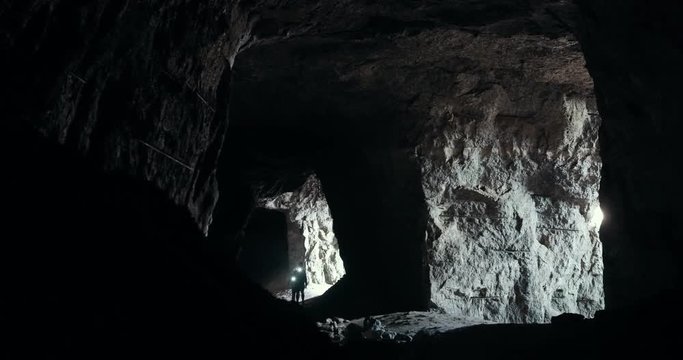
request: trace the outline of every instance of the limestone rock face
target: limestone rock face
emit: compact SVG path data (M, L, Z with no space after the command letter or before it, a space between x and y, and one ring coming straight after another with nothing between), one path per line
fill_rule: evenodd
M423 185L430 216L427 236L432 302L449 313L503 322L549 322L550 318L566 311L590 316L603 307L602 268L602 250L593 216L597 210L600 163L597 143L599 120L589 99L570 96L551 84L539 84L534 87L520 88L504 81L474 96L469 96L449 109L441 126L432 139L418 146L423 166Z
M542 7L465 24L450 18L447 26L423 8L403 13L400 23L376 18L371 32L365 25L347 33L321 31L317 36L295 36L276 42L256 43L237 58L234 69L231 114L248 129L278 120L280 125L272 138L282 139L268 154L257 139L259 159L279 156L289 143L310 145L315 151L291 152L314 166L327 190L337 189L328 195L349 277L357 276L373 292L379 282L413 295L421 292L420 284L429 284L424 298L451 314L505 322L548 322L552 316L569 311L589 316L603 307L601 249L596 227L588 225L597 206L600 165L597 142L599 124L591 80L578 42L571 31L572 6L567 2L555 2L567 21L557 21L557 13ZM346 162L370 163L357 178L363 186L350 187L351 181L334 185L334 180L355 172L344 169L325 177L324 166L337 167ZM277 101L267 108L254 99L264 95ZM372 212L348 211L349 206L361 203ZM419 167L416 181L407 170L415 163ZM375 153L396 161L372 162ZM421 297L406 308L418 308ZM345 234L345 220L353 224ZM393 186L405 191L385 191ZM370 280L368 274L376 274L387 271ZM336 162L324 157L331 152Z
M330 211L319 181L315 175L311 175L299 189L293 192L287 192L275 197L260 200L259 205L266 208L284 211L288 219L288 240L291 266L304 260L309 280L311 284L334 285L345 273L343 262L339 253L339 247L333 229L333 222Z
M206 231L217 199L216 165L227 127L228 88L231 62L241 45L250 34L245 12L232 1L189 2L180 0L157 2L98 1L76 2L57 0L29 0L1 6L0 12L3 79L7 85L3 89L3 113L14 121L31 127L51 140L77 150L104 171L120 173L155 184L180 206L189 209L200 228Z

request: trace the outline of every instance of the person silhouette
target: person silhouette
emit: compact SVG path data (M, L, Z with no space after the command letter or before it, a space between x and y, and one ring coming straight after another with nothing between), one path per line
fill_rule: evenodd
M305 299L304 291L308 284L306 272L303 262L300 262L292 271L289 281L292 294L292 302L301 303L302 305Z

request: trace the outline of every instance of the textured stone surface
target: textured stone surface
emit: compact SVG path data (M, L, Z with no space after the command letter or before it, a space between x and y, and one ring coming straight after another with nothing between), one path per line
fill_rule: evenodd
M290 254L290 265L296 264L302 259L304 260L310 283L333 285L345 274L343 263L339 253L339 247L333 231L333 223L326 200L319 181L315 175L311 175L305 183L296 191L284 193L276 197L261 199L258 205L269 209L276 209L285 212L289 220L288 225L288 235Z
M461 47L450 47L465 64L453 75L452 86L446 94L431 100L432 108L426 139L417 148L422 167L424 191L430 214L427 236L432 300L437 306L451 313L504 322L546 322L561 312L575 312L590 316L603 307L601 246L596 227L590 224L593 209L598 206L597 199L601 165L597 145L599 121L591 92L591 84L575 41L570 37L555 39L522 35L503 38L489 36Z
M541 103L548 109L561 110L565 104L566 113L543 113L532 115L532 120L490 118L474 120L451 119L440 137L424 148L424 188L430 211L429 243L432 302L451 313L504 322L548 322L551 317L563 312L576 312L590 316L603 307L601 243L595 226L591 224L592 209L596 207L600 165L596 144L598 119L589 115L583 102L573 99L562 98ZM496 126L513 126L517 129L506 136L496 135ZM573 136L565 136L572 128L581 129ZM478 135L465 137L464 132ZM574 106L582 110L576 113Z
M206 231L217 199L215 169L226 129L230 64L249 31L245 10L228 1L100 1L78 2L55 0L32 0L3 4L0 10L3 79L8 86L3 87L3 112L16 121L31 125L48 138L78 151L108 172L121 172L153 183L178 204L189 209L200 227Z
M462 2L450 15L436 20L434 4L409 10L401 6L382 8L379 13L388 17L354 22L346 34L329 31L335 21L316 27L316 36L302 34L275 42L256 43L236 59L233 80L235 121L252 131L277 123L267 141L257 137L246 143L257 152L256 160L269 159L278 166L295 162L310 163L321 176L335 220L335 228L349 275L368 283L366 293L383 277L410 279L410 294L420 293L418 283L430 283L431 301L449 312L499 321L525 322L544 321L565 310L590 315L602 307L601 248L596 231L586 225L589 210L596 206L600 167L597 145L598 125L591 82L578 43L571 34L572 6L565 2L538 4L512 11L501 2L481 8L480 19L457 18L457 12L476 12ZM254 100L258 96L276 100L267 107ZM419 168L418 179L412 178L411 165ZM413 269L404 275L402 265L410 262ZM423 252L426 231L427 256L418 258ZM309 146L315 152L304 152L299 146ZM424 279L415 277L424 268Z
M307 358L301 351L302 346L311 350L311 359L328 358L334 354L324 352L324 340L317 336L317 329L296 305L274 299L268 293L240 275L228 258L216 256L216 249L210 248L187 210L175 204L153 184L121 174L103 174L100 168L84 161L79 153L38 137L32 132L15 133L0 144L21 147L24 152L1 151L0 158L5 166L15 170L4 174L5 184L10 188L3 200L8 212L3 215L3 239L0 243L0 262L2 267L3 301L2 327L6 329L2 347L2 358L124 358L136 353L167 358L231 358L247 352L257 358Z
M440 312L424 312L413 311L372 316L369 318L378 320L385 330L408 336L412 338L418 338L421 336L432 336L460 328L491 323L491 322L483 320L448 314ZM345 325L354 324L363 326L367 318L349 320Z

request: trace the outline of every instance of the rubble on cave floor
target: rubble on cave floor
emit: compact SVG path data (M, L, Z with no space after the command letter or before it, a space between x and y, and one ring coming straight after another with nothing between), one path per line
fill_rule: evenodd
M447 332L455 329L484 324L492 324L492 322L436 312L411 311L371 316L350 320L336 317L327 319L323 322L318 322L317 325L321 332L326 333L334 343L341 345L356 341L373 341L399 343L408 343L423 337L428 337Z

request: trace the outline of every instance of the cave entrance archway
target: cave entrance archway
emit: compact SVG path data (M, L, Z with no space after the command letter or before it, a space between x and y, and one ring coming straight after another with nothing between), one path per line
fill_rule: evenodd
M301 262L305 266L309 284L306 290L306 300L322 294L343 277L346 272L340 254L339 245L333 229L333 223L329 208L320 183L315 175L310 175L304 183L296 191L285 192L277 196L259 199L258 204L263 211L276 211L281 213L285 220L289 270ZM289 272L282 272L279 278L285 284L273 293L282 298L289 298L290 294L287 290L287 280Z

